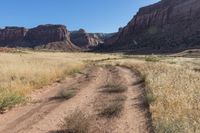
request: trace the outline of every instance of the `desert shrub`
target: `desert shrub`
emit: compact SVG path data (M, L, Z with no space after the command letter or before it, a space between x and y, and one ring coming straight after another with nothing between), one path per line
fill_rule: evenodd
M3 113L5 110L6 109L13 107L14 105L19 103L24 100L24 99L23 95L21 95L17 93L8 91L3 91L3 93L1 88L0 91L1 91L0 95L1 99L0 97L0 113Z
M91 118L82 112L78 110L77 110L67 117L66 117L62 127L63 128L63 132L66 133L88 133L91 125Z

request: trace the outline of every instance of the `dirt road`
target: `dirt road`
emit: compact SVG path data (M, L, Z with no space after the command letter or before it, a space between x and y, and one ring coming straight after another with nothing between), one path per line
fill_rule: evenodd
M140 98L143 92L142 88L138 85L134 85L135 82L137 82L137 78L135 74L130 70L126 68L120 67L106 67L94 67L89 70L85 71L83 74L79 74L74 77L68 78L63 82L54 84L32 94L31 97L35 102L30 103L21 107L17 107L6 113L0 116L0 133L48 133L52 131L59 131L63 122L65 117L66 117L76 110L80 110L95 118L95 122L93 123L92 127L98 127L98 131L95 129L91 129L91 132L96 133L96 132L123 133L148 133L149 129L148 125L149 119L146 114L149 110L143 106L143 102ZM124 104L124 108L119 117L109 119L102 118L98 116L98 113L95 108L100 104L96 104L96 102L100 97L99 87L100 88L109 82L119 82L128 88L128 89L124 94L127 98ZM80 88L76 96L68 100L60 99L54 99L61 89L70 89L73 88ZM102 126L109 122L109 129Z

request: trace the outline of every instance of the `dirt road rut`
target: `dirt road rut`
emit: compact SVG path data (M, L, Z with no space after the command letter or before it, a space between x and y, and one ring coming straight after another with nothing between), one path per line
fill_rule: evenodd
M94 67L83 74L80 74L74 77L68 78L64 82L55 84L51 86L47 87L39 92L34 93L32 97L37 102L19 107L17 107L6 113L0 116L0 133L47 133L51 131L57 131L60 129L60 125L63 123L63 119L69 115L74 111L78 109L92 116L96 117L96 122L92 123L102 125L109 121L110 129L106 131L107 130L103 129L98 132L125 133L148 133L149 129L147 125L148 121L146 114L147 109L145 107L141 109L142 102L140 98L142 94L142 89L138 85L134 85L135 82L137 82L137 78L135 74L130 70L126 68L120 67L111 67ZM124 104L124 108L122 112L119 117L108 120L102 119L98 117L97 113L94 108L94 103L98 98L99 92L99 88L105 85L111 81L116 81L121 83L129 89L123 94L126 95L127 99ZM65 89L80 88L76 96L68 100L58 99L53 99L63 87ZM92 126L95 127L95 125Z

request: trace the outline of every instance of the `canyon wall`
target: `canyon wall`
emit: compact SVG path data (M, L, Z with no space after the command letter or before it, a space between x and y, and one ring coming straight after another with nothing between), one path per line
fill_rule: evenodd
M157 3L146 7L140 8L138 12L128 24L124 27L119 30L120 31L111 37L112 38L107 39L105 45L104 43L105 48L112 50L138 50L145 51L143 50L150 51L173 51L191 48L200 48L200 0L163 0Z

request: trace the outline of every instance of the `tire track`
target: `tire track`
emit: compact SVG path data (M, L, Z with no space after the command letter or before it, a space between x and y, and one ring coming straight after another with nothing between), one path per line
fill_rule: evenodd
M25 111L24 114L23 110L14 112L20 116L12 115L8 115L11 120L3 125L0 124L0 132L5 133L48 133L58 131L62 128L59 126L63 123L63 119L71 114L76 110L80 110L84 112L89 116L93 116L93 124L90 133L149 133L148 126L147 127L148 119L145 114L147 109L144 107L141 108L143 102L140 95L143 95L143 90L138 85L134 85L135 82L137 82L137 77L130 69L122 67L108 66L103 67L95 67L89 70L85 76L83 75L77 78L78 77L73 78L67 82L62 83L59 87L52 88L43 95L41 95L42 102L34 105L22 107ZM109 83L120 84L124 85L128 88L127 92L123 93L127 98L124 104L124 108L119 117L111 118L111 119L99 117L98 112L99 108L103 106L113 99L121 94L114 94L108 95L100 93L99 90L102 86L109 84ZM80 88L80 89L76 96L68 100L56 99L58 100L52 99L58 93L61 88Z
M52 97L56 96L58 93L62 88L62 87L70 89L71 88L77 87L77 88L81 86L81 87L85 87L93 78L94 74L93 74L96 70L94 69L90 71L92 72L87 72L91 74L89 75L83 75L79 77L74 81L69 81L72 83L66 84L62 84L58 87L53 89L57 89L52 91L53 94L51 94L51 91L47 93L47 97L46 95L45 98L41 101L43 102L38 105L33 105L33 107L26 107L26 106L23 108L30 108L26 113L20 112L16 112L16 114L18 114L21 116L13 119L14 118L10 118L14 120L10 122L5 125L0 125L3 129L4 130L0 130L0 132L7 133L15 133L24 132L24 130L28 129L33 125L44 119L46 116L52 112L57 108L64 102L66 101L62 100L52 100ZM20 115L21 114L19 113L23 113L23 115ZM51 96L48 96L49 95Z

